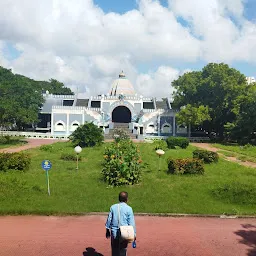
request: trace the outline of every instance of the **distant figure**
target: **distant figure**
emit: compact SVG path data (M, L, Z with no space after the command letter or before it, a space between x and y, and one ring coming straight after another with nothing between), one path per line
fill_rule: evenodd
M128 197L128 193L126 192L121 192L119 195L119 203L112 205L106 222L106 238L110 238L111 236L111 242L112 256L126 256L127 254L127 250L128 242L120 238L119 226L133 226L135 235L134 240L136 240L136 229L134 217L133 210L130 206L127 205ZM119 216L119 212L120 210L120 214ZM119 220L120 217L120 222Z

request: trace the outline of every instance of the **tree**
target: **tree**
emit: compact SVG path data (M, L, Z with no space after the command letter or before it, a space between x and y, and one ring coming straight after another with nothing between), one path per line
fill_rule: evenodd
M78 127L70 136L70 138L73 144L78 145L82 147L92 147L98 145L100 145L103 141L104 138L103 133L101 128L99 128L91 122L90 123L86 123L83 125Z
M227 65L222 63L218 64L214 63L210 63L200 71L187 73L180 77L172 83L173 87L177 90L174 93L174 107L180 107L189 104L196 106L208 106L211 119L211 121L203 123L203 128L209 132L214 131L223 139L226 123L233 122L236 118L236 113L235 109L237 106L235 102L237 98L245 93L247 86L245 76L235 69L231 68Z
M50 82L42 81L37 81L18 74L13 74L11 70L0 67L0 127L15 127L21 130L38 122L38 114L42 105L44 101L42 94L42 92L48 90L52 93L63 94L73 94L69 88L64 87L64 84L57 81L58 80L51 79Z
M256 145L256 106L255 101L256 103L256 85L254 84L250 84L252 85L249 85L246 91L246 95L243 95L239 97L236 101L236 106L235 110L237 114L237 118L234 122L230 122L225 126L227 131L227 135L229 139L235 140L242 144L249 143Z
M189 126L189 136L190 138L191 126L192 125L200 125L205 121L210 121L211 119L209 114L209 110L208 106L204 106L194 107L190 104L189 104L184 107L181 110L176 116L178 124L185 124Z

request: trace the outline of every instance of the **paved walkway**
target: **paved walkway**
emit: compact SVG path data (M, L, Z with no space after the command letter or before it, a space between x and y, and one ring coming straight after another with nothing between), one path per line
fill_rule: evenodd
M211 145L212 144L204 143L191 143L191 145L192 145L199 148L204 149L215 152L222 151L230 152L232 153L236 153L234 152L223 149L217 148ZM222 156L224 156L222 157L228 161L235 162L241 165L248 167L256 168L256 163L251 162L247 161L242 161L238 159L235 157L229 157L224 155L220 153L217 153Z
M18 152L29 149L38 147L42 145L46 145L51 144L62 141L64 141L65 140L48 139L26 139L27 143L21 146L19 146L7 148L0 149L0 153L3 152L13 153L14 152Z
M194 218L154 217L140 217L136 216L137 232L137 248L133 249L129 244L128 255L131 256L197 256L251 256L256 255L256 219L231 219L209 218ZM104 227L106 216L60 217L24 216L8 217L0 217L0 255L3 256L69 256L87 256L98 255L110 256L110 241L105 239L105 229Z

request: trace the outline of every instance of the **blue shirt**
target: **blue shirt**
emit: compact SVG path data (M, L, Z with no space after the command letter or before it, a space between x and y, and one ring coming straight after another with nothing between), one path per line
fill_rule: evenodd
M111 229L111 235L115 238L116 238L119 227L120 226L132 225L134 229L135 235L136 237L136 229L133 211L131 207L126 204L127 203L122 202L122 203L112 205L109 212L107 220L105 225L107 229ZM119 222L118 205L120 205L120 225L118 225Z

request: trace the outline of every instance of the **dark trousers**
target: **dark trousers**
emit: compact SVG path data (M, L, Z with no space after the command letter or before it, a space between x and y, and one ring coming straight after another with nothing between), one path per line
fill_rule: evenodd
M121 241L118 237L116 238L111 237L111 242L112 256L127 256L127 250L128 242L126 241Z

